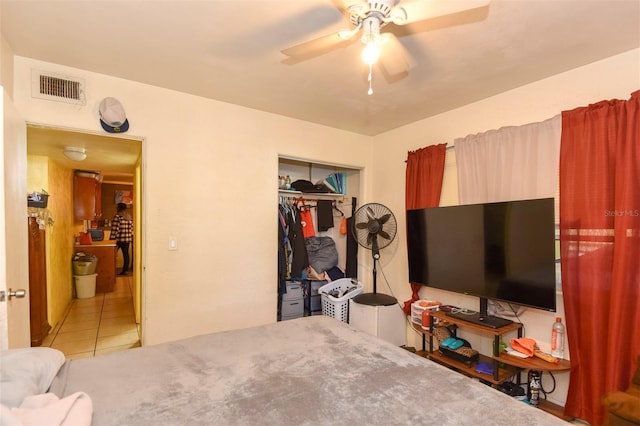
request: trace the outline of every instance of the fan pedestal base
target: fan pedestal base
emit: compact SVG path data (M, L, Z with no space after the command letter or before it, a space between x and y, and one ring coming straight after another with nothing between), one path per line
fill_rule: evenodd
M365 305L372 306L388 306L393 305L397 303L397 299L389 295L378 293L363 293L353 298L354 302Z

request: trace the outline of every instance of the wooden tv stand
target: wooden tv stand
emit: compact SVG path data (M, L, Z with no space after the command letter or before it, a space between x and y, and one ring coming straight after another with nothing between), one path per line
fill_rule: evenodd
M566 371L570 369L570 362L566 360L560 360L559 364L550 363L536 357L522 358L500 353L500 337L508 333L516 332L518 337L522 337L522 324L515 322L500 328L493 328L480 325L460 319L450 317L443 311L431 311L430 316L430 330L425 330L418 324L412 323L412 327L422 334L422 351L418 351L417 354L449 367L468 376L480 379L496 386L525 370L548 371ZM483 334L493 335L493 352L491 356L480 354L478 362L493 363L493 376L477 372L474 365L470 366L466 364L441 355L439 351L434 350L433 334L429 331L433 329L435 319L439 320L438 326L454 325L454 335L457 328L464 328L471 329ZM538 407L556 416L567 420L563 413L563 408L546 400L541 399Z

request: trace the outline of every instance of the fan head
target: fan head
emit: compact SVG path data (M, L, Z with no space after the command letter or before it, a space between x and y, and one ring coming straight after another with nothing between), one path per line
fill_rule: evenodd
M354 215L354 225L352 229L354 237L360 245L372 251L375 258L379 258L379 250L389 245L395 237L397 232L397 221L390 209L383 205L378 203L368 203L357 209Z

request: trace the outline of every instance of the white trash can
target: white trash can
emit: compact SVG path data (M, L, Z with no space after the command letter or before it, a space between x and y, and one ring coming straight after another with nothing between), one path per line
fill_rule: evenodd
M94 273L89 275L74 275L75 286L77 298L81 299L86 298L90 298L95 296L96 288L96 278L98 274Z

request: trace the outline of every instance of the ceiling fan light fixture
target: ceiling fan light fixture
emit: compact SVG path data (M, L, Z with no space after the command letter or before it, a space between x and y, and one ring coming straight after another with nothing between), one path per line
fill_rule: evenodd
M68 159L75 161L81 161L85 160L87 156L86 153L85 149L80 147L65 147L63 153Z
M362 52L362 59L366 64L371 65L377 61L380 55L381 36L380 31L381 22L377 17L373 16L374 17L367 17L363 22L364 31L361 37L361 42L366 45Z
M369 65L373 65L379 59L380 53L380 47L378 43L374 41L371 41L367 43L362 52L362 59L365 63Z

